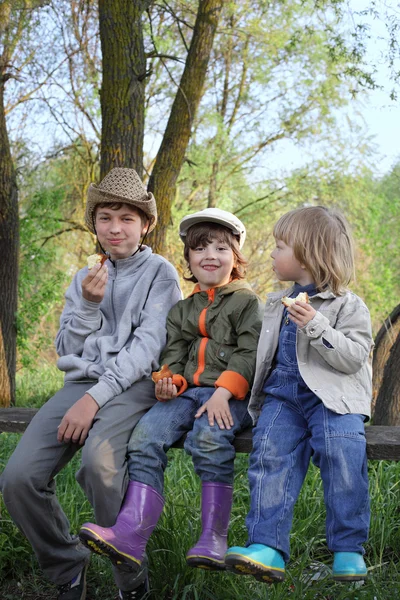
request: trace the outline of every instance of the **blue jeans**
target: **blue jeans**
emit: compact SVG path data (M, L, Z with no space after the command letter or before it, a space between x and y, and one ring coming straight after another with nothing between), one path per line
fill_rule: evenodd
M195 470L202 481L233 484L235 450L232 444L236 433L252 423L247 410L248 402L231 399L229 404L234 423L230 430L221 428L216 424L211 427L208 422L207 412L197 419L194 417L199 408L216 392L214 387L192 387L181 395L165 403L157 402L142 418L134 429L128 445L128 470L130 480L147 484L162 494L164 485L164 473L167 463L167 451L185 432L189 432L184 445L186 452L192 456Z
M362 543L367 540L370 516L364 419L362 415L354 414L339 415L331 411L315 396L309 395L306 401L292 389L292 397L287 396L285 400L271 396L266 398L260 417L253 434L253 450L250 457L249 476L251 499L251 508L246 520L249 535L248 544L260 543L280 550L287 562L290 550L289 538L295 504L308 469L310 457L320 470L323 483L326 512L326 534L328 547L333 551L363 552ZM285 373L279 372L278 377L285 388Z

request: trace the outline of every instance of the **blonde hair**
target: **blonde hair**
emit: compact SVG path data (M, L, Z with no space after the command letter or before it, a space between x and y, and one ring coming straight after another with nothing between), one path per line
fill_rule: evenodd
M321 206L294 209L282 216L274 226L273 234L275 238L282 241L293 248L294 256L311 274L318 290L330 289L335 295L343 294L348 284L354 277L354 242L348 222L339 211Z

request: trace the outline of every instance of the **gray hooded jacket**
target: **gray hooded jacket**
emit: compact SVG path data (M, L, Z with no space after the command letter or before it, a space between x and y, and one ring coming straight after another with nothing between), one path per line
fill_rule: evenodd
M306 384L321 400L327 408L339 414L354 413L370 416L370 409L372 390L372 375L369 358L373 344L370 317L368 309L362 300L350 291L341 296L335 296L331 291L323 291L311 297L310 302L317 312L314 318L303 328L297 328L296 349L299 371ZM281 301L282 297L292 293L292 289L268 294L261 333L258 346L256 372L248 409L254 422L258 419L265 396L263 389L265 381L270 373L277 348L284 307Z
M66 303L61 316L60 327L55 344L59 355L58 368L65 373L65 381L98 380L95 384L89 385L87 391L101 407L112 398L129 388L134 382L151 376L151 372L159 368L159 355L166 342L166 317L171 307L182 297L176 270L168 261L152 252L151 248L145 246L135 256L113 262L107 261L109 276L104 299L99 303L84 300L81 285L88 272L87 266L80 270L75 276L66 293Z

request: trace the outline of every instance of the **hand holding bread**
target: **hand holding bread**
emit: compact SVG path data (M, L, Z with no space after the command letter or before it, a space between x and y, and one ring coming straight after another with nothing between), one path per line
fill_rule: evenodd
M294 298L289 298L291 297L284 296L281 301L286 307L288 307L292 305L296 302L298 301L302 302L309 303L309 297L307 293L308 292L301 292Z
M152 372L152 379L156 386L155 392L158 400L162 402L168 401L181 394L187 389L187 380L181 375L172 373L167 364L163 364L159 371Z
M295 323L298 327L302 328L306 326L308 322L312 320L316 314L316 310L311 306L308 294L305 292L300 292L295 298L283 297L281 301L287 308L289 320Z
M89 256L87 260L87 264L89 271L88 273L82 282L82 295L84 299L91 302L100 303L104 297L106 286L108 279L108 273L107 266L103 266L108 257L107 255L98 253ZM97 269L93 267L100 265Z
M89 256L88 256L87 260L87 264L89 271L93 268L95 264L100 263L101 267L107 259L109 257L105 254L101 253L97 253Z

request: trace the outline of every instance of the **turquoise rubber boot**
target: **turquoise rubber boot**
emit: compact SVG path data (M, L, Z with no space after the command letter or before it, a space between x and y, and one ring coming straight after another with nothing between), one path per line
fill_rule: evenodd
M227 569L241 575L251 575L261 582L268 583L275 583L282 582L285 577L285 563L282 554L276 549L260 544L253 544L248 547L233 547L229 548L225 556L225 562Z
M357 581L364 580L367 576L367 570L365 562L361 553L355 552L334 552L333 573L333 579L337 581Z

